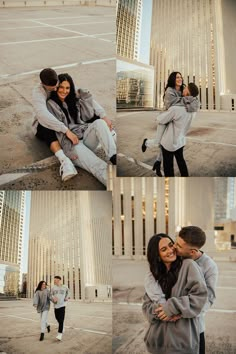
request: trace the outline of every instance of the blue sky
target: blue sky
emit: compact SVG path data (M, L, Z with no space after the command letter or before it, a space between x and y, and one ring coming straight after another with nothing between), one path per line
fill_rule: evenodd
M152 10L152 0L143 0L143 12L141 28L142 28L141 33L140 57L140 62L147 64L149 64L150 50L150 36L151 30Z

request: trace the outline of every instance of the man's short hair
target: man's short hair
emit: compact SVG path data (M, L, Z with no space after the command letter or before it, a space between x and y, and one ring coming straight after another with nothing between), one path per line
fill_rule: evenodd
M195 97L198 96L199 92L198 87L193 83L189 83L188 86L189 91L191 96Z
M188 226L182 228L179 233L179 237L185 241L188 244L199 249L205 244L206 240L206 236L204 231L200 228L196 226Z
M42 83L43 84L47 86L54 86L56 85L58 81L58 77L56 71L50 68L44 68L40 73L40 79Z
M61 277L59 276L55 276L54 279L58 279L61 280Z

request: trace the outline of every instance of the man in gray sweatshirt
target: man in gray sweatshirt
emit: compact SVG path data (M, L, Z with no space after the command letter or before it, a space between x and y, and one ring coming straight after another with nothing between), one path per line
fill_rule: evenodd
M198 227L194 226L188 226L182 228L179 233L176 239L175 246L177 255L194 260L198 265L204 277L206 283L208 294L208 300L205 305L200 315L200 347L199 354L205 354L205 339L204 335L205 327L205 314L207 310L211 307L216 297L215 293L218 276L218 269L216 263L210 257L200 250L203 246L205 244L206 238L205 232ZM153 276L151 272L148 272L145 278L145 289L147 293L151 300L156 301L160 301L161 294L163 294L162 290L160 286L156 281ZM161 319L167 318L163 311L160 315Z
M51 288L51 293L54 304L54 313L59 325L57 338L58 340L62 340L62 336L64 324L65 313L65 309L67 302L69 298L69 290L67 286L61 284L61 277L59 276L55 276L54 279L54 285L52 289Z

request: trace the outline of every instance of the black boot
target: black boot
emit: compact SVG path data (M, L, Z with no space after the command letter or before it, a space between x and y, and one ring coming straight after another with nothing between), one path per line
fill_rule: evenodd
M155 171L157 176L162 177L162 174L160 169L161 165L161 161L157 160L156 160L154 164L152 169L154 170L152 171Z
M50 325L48 325L47 328L48 334L50 331Z
M40 339L38 340L43 341L44 339L44 333L41 333L40 335Z
M114 165L116 165L116 162L117 158L116 160L117 156L116 154L114 155L110 158L111 163Z
M142 152L145 152L147 148L146 144L145 144L147 140L147 139L146 137L143 141L141 149L142 149Z

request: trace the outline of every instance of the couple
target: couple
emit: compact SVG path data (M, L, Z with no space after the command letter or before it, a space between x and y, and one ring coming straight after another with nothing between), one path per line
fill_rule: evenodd
M58 329L58 333L56 338L61 341L62 339L62 334L64 331L65 305L69 298L69 290L67 286L61 284L61 276L54 276L54 285L51 291L47 288L47 283L44 281L40 281L36 289L33 301L33 306L36 307L38 313L40 313L41 323L41 328L40 341L44 340L44 335L47 327L48 334L50 331L50 325L48 325L48 314L50 307L50 301L54 302L54 311L56 319L59 325Z
M106 186L107 182L107 163L98 157L95 152L100 143L105 153L107 158L112 164L116 165L116 135L112 127L112 123L106 116L104 109L96 102L88 91L75 88L75 84L69 74L62 74L58 75L52 68L46 68L40 72L40 78L41 82L33 91L33 105L36 115L33 124L34 133L40 139L46 142L50 149L58 159L60 163L60 173L64 182L77 174L76 166L84 169L96 177L102 183Z
M199 108L199 101L197 97L199 92L198 88L194 83L190 83L185 87L181 73L177 72L172 72L169 76L164 95L164 105L167 111L161 113L158 117L158 124L156 138L154 139L144 139L141 148L144 153L148 147L149 148L160 146L161 150L154 164L153 168L158 176L163 176L160 169L162 160L163 157L164 176L168 177L174 177L174 156L178 165L181 176L185 177L189 176L188 169L183 154L183 150L186 143L186 136L196 112Z
M150 240L148 245L147 254L150 270L145 277L145 287L146 293L144 297L143 312L150 325L144 339L147 349L150 353L167 354L205 354L205 339L204 335L205 325L204 317L206 312L214 302L218 272L215 262L208 256L200 250L206 241L206 236L203 230L195 226L188 226L181 229L175 243L168 235L164 234L154 235Z

